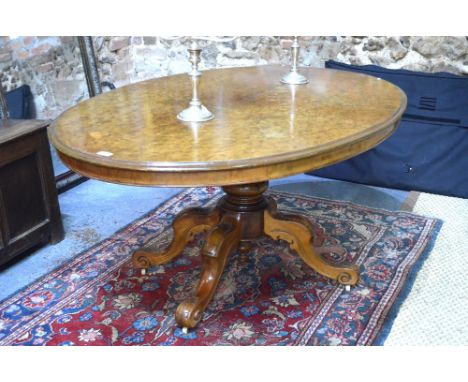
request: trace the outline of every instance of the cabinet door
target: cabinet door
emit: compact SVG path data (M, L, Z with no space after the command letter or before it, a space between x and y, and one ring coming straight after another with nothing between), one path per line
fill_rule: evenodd
M44 170L44 160L41 146L46 142L45 135L45 130L17 138L0 146L0 226L3 248L0 246L0 265L7 262L12 258L22 253L35 245L46 242L51 234L51 226L49 198L47 191L47 175Z
M3 207L2 207L4 238L7 245L19 239L30 231L47 221L47 214L44 203L44 197L40 174L37 163L36 153L32 153L22 158L18 159L13 162L0 167L0 190Z

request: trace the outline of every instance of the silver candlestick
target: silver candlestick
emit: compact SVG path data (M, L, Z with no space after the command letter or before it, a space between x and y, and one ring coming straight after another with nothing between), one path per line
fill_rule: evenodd
M192 98L189 104L189 107L184 110L177 115L177 119L187 122L202 122L210 120L215 116L200 102L198 89L201 73L198 68L200 61L201 50L198 46L196 40L192 40L191 47L188 49L191 63L192 63L192 68L189 74L192 85Z
M281 82L286 84L297 85L306 84L309 82L307 78L300 74L297 70L297 66L299 51L300 46L298 42L298 36L294 36L294 40L291 48L292 64L291 69L289 73L282 77Z
M227 43L233 41L238 37L234 36L230 37L198 36L191 36L191 47L188 49L191 63L192 63L192 68L189 74L192 85L192 99L189 104L189 107L181 112L177 116L178 119L186 122L202 122L210 120L215 116L200 102L198 89L201 73L198 68L200 61L201 50L198 46L196 40L200 40ZM182 38L180 37L164 37L164 39L173 40Z

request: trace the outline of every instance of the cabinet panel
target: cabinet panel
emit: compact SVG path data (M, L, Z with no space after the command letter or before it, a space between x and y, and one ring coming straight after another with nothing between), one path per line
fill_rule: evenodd
M8 234L7 243L47 219L46 211L44 203L44 195L37 163L36 154L31 154L27 156L0 167L0 185L1 199L3 202L3 215L5 220L2 225L7 229Z
M54 178L47 134L47 121L40 121L0 120L0 265L23 253L31 247L48 242L55 243L63 239L64 235Z

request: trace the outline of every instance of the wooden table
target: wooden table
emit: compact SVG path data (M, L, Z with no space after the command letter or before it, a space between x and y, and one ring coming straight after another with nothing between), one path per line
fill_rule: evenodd
M207 237L201 252L203 268L200 281L193 298L180 304L176 312L176 322L186 329L197 325L214 294L230 253L236 248L246 253L252 242L265 234L277 240L286 240L302 259L317 272L344 285L355 285L359 279L359 269L353 265L336 265L327 263L313 250L311 225L305 217L280 213L273 199L264 196L269 180L299 173L335 163L370 149L384 140L395 130L406 106L406 96L399 88L383 80L359 74L314 68L301 68L302 73L310 79L309 85L290 86L280 83L280 78L288 69L279 65L211 70L204 72L200 86L201 101L216 115L213 120L199 124L182 123L175 116L186 107L191 95L190 82L186 75L178 75L136 83L85 101L65 112L54 123L50 131L50 137L64 163L73 170L85 176L115 183L152 186L222 186L225 194L214 209L193 208L183 212L173 221L174 239L166 251L159 253L147 247L133 253L133 266L143 269L168 262L180 254L187 243L195 234L206 231Z

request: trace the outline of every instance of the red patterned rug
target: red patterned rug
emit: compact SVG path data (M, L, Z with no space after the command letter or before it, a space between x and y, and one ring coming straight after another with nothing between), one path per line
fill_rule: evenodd
M361 266L361 282L349 292L308 268L297 255L290 251L286 243L279 244L266 237L258 242L247 257L232 254L216 295L198 328L185 334L175 326L174 312L178 304L189 296L200 272L198 251L203 242L203 235L196 236L182 255L168 265L152 268L145 277L131 267L130 254L153 237L164 247L170 240L172 233L169 227L174 217L181 209L191 206L204 206L214 203L221 194L218 188L186 190L156 209L75 258L0 304L0 345L369 345L382 343L401 302L409 291L415 274L430 250L440 227L441 221L403 212L392 212L365 207L345 202L327 200L271 191L281 210L306 214L315 227L316 249L325 257L337 262L354 261Z

